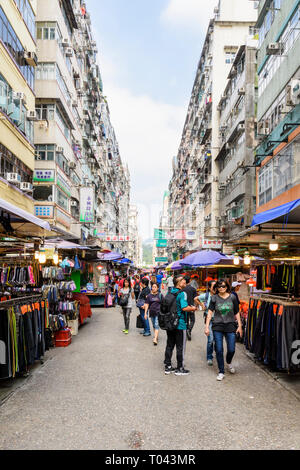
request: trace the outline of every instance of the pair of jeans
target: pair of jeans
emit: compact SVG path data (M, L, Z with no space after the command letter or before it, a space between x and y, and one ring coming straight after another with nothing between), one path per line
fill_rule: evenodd
M145 311L144 309L139 307L140 314L144 327L144 334L149 335L151 334L149 320L149 316L146 321L145 318Z
M180 330L176 329L176 330L167 331L167 342L165 354L165 360L164 362L166 366L171 366L172 354L176 344L177 362L177 368L179 369L184 367L184 359L186 344L186 330Z
M217 331L213 331L213 334L215 343L216 355L219 369L219 373L225 374L224 363L224 357L223 340L225 336L227 346L226 364L231 364L233 357L235 353L236 333L229 333Z
M191 332L195 324L195 312L187 312L187 329Z
M154 316L156 317L150 317L152 322L153 328L154 330L158 330L160 329L159 325L158 316Z
M214 337L212 329L212 322L210 322L209 329L210 334L209 335L207 338L207 361L209 360L213 360L213 351L214 341Z
M123 307L123 312L124 322L125 330L129 330L130 321L130 317L132 308Z

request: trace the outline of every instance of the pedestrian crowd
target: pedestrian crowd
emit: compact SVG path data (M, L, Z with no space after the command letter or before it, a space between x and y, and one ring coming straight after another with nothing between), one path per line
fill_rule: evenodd
M164 297L161 292L162 288L163 273L155 275L145 275L141 278L138 274L131 278L119 279L114 286L115 301L122 309L124 320L124 334L129 334L130 317L134 304L140 310L136 326L142 330L141 334L145 337L151 336L151 323L153 330L153 345L157 347L161 328L166 331L167 339L164 362L166 376L172 373L183 376L191 372L185 368L185 359L186 343L192 339L192 332L196 318L195 312L200 308L204 313L204 332L207 337L206 357L208 366L213 366L213 354L215 353L219 371L217 377L218 382L225 378L225 360L227 365L227 370L233 375L236 371L233 361L237 336L242 338L243 332L239 308L240 303L238 293L241 283L235 282L230 286L227 280L210 281L206 293L198 295L196 290L197 284L188 276L178 275L174 277L169 276L166 283L167 293ZM172 357L175 347L177 363L176 369L172 365ZM227 346L226 356L224 359L224 338Z

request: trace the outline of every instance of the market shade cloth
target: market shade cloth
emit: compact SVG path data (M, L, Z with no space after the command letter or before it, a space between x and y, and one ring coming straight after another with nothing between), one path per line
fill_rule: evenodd
M209 250L203 250L198 252L197 252L190 255L184 259L180 260L179 262L181 266L206 266L213 265L220 262L222 260L228 260L227 256L215 251Z
M115 252L110 252L112 253L103 253L98 255L98 258L104 261L110 261L119 260L123 259L123 255L119 253Z
M0 210L10 214L10 225L16 232L25 236L47 236L48 231L51 236L52 233L51 228L48 222L42 220L30 213L2 199L0 199ZM0 233L8 233L3 227L0 223Z
M123 259L119 261L117 261L121 264L131 264L132 262L132 261L126 258Z
M173 266L177 266L176 265L178 266L179 261L175 261L171 263L165 268L169 270L174 269L181 269L182 267L181 265L178 267L173 268Z
M300 224L300 199L298 199L282 205L261 213L255 215L252 222L252 227L255 226L272 221L277 223L281 223L285 224L290 223Z

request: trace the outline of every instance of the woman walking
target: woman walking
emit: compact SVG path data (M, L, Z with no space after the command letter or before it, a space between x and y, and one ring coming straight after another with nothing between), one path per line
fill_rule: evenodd
M125 329L124 327L123 333L127 334L129 333L130 317L133 305L134 296L134 292L132 288L131 287L131 283L130 279L125 279L124 282L124 287L120 290L119 295L119 305L122 307L124 319L124 323Z
M154 335L153 342L154 346L157 346L158 342L159 327L158 316L160 312L160 307L162 296L159 291L159 287L158 283L153 283L152 286L151 293L146 297L145 306L145 312L144 317L146 322L148 318L148 312L149 310L149 315L151 319L154 331Z
M223 280L219 280L215 286L216 294L212 296L208 309L206 321L205 333L208 337L210 333L210 323L212 319L212 328L214 337L217 361L218 362L219 372L217 379L219 381L223 380L225 376L223 342L225 336L227 346L226 362L230 373L235 374L235 369L231 362L235 354L236 332L236 320L238 323L238 328L237 332L242 336L242 327L238 303L235 296L230 293L230 287L227 281Z

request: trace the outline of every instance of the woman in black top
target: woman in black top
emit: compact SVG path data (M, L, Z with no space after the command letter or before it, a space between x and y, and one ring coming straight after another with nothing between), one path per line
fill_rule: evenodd
M216 350L217 362L218 360L219 373L217 380L222 381L225 373L224 366L224 361L223 340L225 336L227 346L227 353L226 360L230 372L235 374L235 370L232 364L232 360L235 353L236 331L236 320L238 323L238 328L237 332L242 336L242 329L241 320L239 312L239 306L236 297L230 293L230 287L227 281L223 280L219 280L215 285L216 295L212 296L208 310L208 314L206 320L205 334L209 336L209 325L212 318L212 327Z

